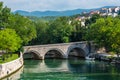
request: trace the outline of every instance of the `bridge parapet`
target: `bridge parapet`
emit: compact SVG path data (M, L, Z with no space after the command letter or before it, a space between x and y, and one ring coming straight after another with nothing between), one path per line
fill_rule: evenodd
M81 42L77 42L65 43L54 44L50 44L40 45L36 45L28 46L24 46L24 48L31 47L35 47L33 48L38 47L44 47L55 46L59 46L72 45L85 44L87 44L87 41L83 41Z
M68 55L71 50L75 48L81 48L84 52L84 53L86 56L89 52L87 41L82 41L84 42L78 42L66 43L54 44L40 45L26 46L24 46L24 53L27 53L31 51L31 52L35 52L36 54L36 51L38 55L39 53L40 57L41 55L43 60L45 55L48 51L52 50L55 50L59 52L63 55L64 58L68 58Z

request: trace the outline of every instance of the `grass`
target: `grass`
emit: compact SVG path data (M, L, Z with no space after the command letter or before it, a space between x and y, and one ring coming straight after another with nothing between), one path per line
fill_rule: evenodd
M2 54L4 55L0 56L0 64L6 63L14 60L18 58L18 54Z

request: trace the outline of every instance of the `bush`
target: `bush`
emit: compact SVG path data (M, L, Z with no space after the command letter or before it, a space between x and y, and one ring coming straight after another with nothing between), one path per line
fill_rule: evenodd
M12 57L11 54L3 54L0 58L0 64L4 63L9 62L18 58L19 57L18 54L12 54Z

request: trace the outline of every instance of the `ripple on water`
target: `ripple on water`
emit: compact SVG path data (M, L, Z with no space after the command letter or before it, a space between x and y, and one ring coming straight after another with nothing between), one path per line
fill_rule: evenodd
M24 68L22 72L17 75L19 75L18 79L9 79L12 80L120 80L120 67L119 67L120 65L119 64L117 68L115 64L114 66L107 63L101 62L87 62L83 60L57 60L51 61L53 60L42 61L38 61L32 60L30 61L25 61L25 63ZM6 80L8 80L7 78Z

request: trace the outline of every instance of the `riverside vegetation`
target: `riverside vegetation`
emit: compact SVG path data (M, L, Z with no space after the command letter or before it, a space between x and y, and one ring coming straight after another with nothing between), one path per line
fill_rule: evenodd
M18 58L18 54L2 54L4 55L0 56L0 64L12 61Z
M41 18L22 16L16 13L17 14L13 14L10 9L11 8L5 7L3 7L3 2L0 2L0 50L5 50L7 54L8 53L11 53L16 52L16 53L22 50L22 46L27 45L34 45L45 44L60 43L64 43L80 41L95 41L93 42L97 43L97 47L105 47L107 51L108 52L112 52L119 55L120 51L120 15L116 16L118 17L113 17L109 16L103 17L97 14L91 15L93 16L89 19L86 19L86 26L81 26L81 24L79 20L75 20L75 19L77 15L73 16L54 17L51 17L47 18L47 20L43 18ZM71 21L71 23L68 22Z

